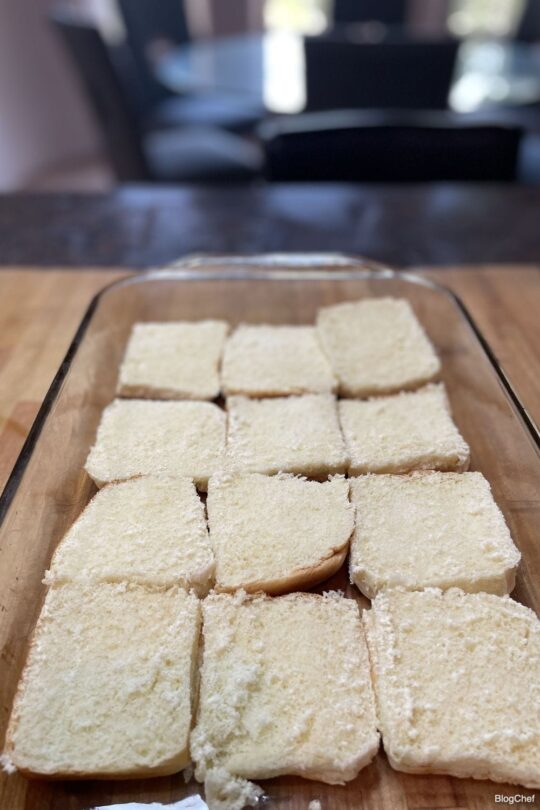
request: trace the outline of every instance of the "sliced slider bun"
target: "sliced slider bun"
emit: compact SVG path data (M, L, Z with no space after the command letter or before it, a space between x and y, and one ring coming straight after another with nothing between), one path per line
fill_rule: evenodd
M364 613L379 720L385 751L393 768L410 773L439 774L517 784L532 788L540 788L540 622L531 610L509 598L484 593L468 594L456 588L445 592L435 589L413 592L396 589L379 593L372 603L372 609Z
M219 367L229 325L223 321L207 320L191 322L136 323L133 327L120 369L117 390L118 396L157 399L179 399L208 400L216 398L220 391Z
M364 397L391 393L416 388L436 378L440 371L440 362L431 343L407 300L387 297L348 302L321 308L317 317L317 327L319 338L339 382L339 394L346 397Z
M6 737L6 753L16 768L26 775L65 779L101 779L138 778L176 773L190 763L189 744L200 621L199 601L181 588L154 591L138 586L119 584L69 585L50 588L32 639L26 664L17 691Z
M336 594L323 596L301 593L278 597L248 597L239 595L211 595L203 602L204 624L204 646L199 707L196 725L191 737L191 750L196 766L196 777L211 787L216 807L241 808L241 803L219 804L228 789L227 774L237 779L263 779L285 774L292 774L332 784L342 784L354 778L375 756L379 744L367 652L357 603Z
M455 586L469 592L484 591L503 595L513 590L520 553L513 543L503 516L493 499L488 481L478 472L448 473L422 472L409 475L366 475L350 480L351 498L356 507L356 526L351 544L350 567L351 580L369 599L382 590L400 586L413 591L432 586L447 589Z
M210 537L216 560L215 590L231 592L240 589L253 593L259 591L274 595L294 590L306 589L328 578L340 568L346 557L354 524L354 509L349 500L349 482L341 476L322 483L284 474L270 477L256 474L234 476L220 475L210 478L207 503Z

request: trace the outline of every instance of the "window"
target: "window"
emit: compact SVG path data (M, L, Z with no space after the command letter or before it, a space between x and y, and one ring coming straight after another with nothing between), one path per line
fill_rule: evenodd
M271 30L287 30L307 34L314 34L319 33L327 27L330 9L330 0L266 0L265 9L265 27Z
M525 0L451 0L448 24L451 32L459 36L507 36L513 33L517 27L524 9Z

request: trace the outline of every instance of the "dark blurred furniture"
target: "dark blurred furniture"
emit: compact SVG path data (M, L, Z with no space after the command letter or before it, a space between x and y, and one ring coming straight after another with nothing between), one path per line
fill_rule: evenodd
M189 42L190 37L182 0L119 0L119 6L126 31L126 48L133 61L131 74L127 59L122 60L119 53L118 67L126 92L130 93L140 116L142 125L148 129L162 128L184 125L214 126L237 132L251 131L264 115L264 108L255 102L230 93L204 93L172 92L154 78L152 65L159 56L172 48Z
M288 121L270 123L261 129L266 155L266 177L272 181L296 182L300 181L397 182L452 181L510 181L515 179L521 129L515 126L493 126L477 123L467 125L455 122L437 114L419 114L406 116L376 115L345 113L341 115L332 113L300 116Z
M270 44L274 34L249 34L210 40L197 40L167 52L155 61L154 72L159 82L174 92L181 93L188 89L194 92L235 94L250 100L254 104L264 107L264 85L275 68L275 62L271 52ZM280 68L291 82L303 82L303 74L297 63L292 64L290 50L280 48L279 59ZM302 38L298 35L297 40L301 47Z
M183 3L179 0L160 0L154 3L147 0L119 0L118 5L125 28L127 48L131 56L134 68L134 77L137 81L134 96L139 105L142 114L148 114L156 105L173 95L160 83L156 81L149 67L149 63L159 50L165 51L169 48L188 42L190 38Z
M78 16L66 11L56 11L51 17L75 66L102 130L104 143L117 178L121 181L138 180L173 182L214 182L241 181L254 178L259 173L261 164L260 153L256 146L235 135L210 127L168 129L145 133L140 128L117 77L108 51L98 31Z
M405 23L407 8L407 0L334 0L333 17L335 24L377 21L388 25Z
M526 0L525 7L516 34L516 39L523 42L540 42L540 2L537 0Z
M193 42L177 47L157 60L154 69L159 81L172 90L182 92L187 86L194 91L218 92L233 92L266 107L270 113L299 113L305 109L306 79L302 57L303 39L300 35L288 34L285 42L282 34L273 32L262 35L249 35ZM489 103L490 107L522 106L540 100L540 48L507 40L471 40L459 51L451 81L450 93L459 95L460 109L477 110ZM426 60L424 72L413 87L417 99L424 92L424 81L430 86L432 65ZM448 88L445 81L437 105L444 104ZM467 90L471 78L475 83L475 100ZM396 39L395 29L384 33L385 40ZM367 82L374 83L370 75L362 77L363 93ZM332 78L326 75L323 79L333 93ZM339 30L351 40L350 26L346 26L349 33ZM391 78L395 93L396 81L392 74Z
M375 43L354 43L336 36L305 38L305 44L307 110L315 110L355 108L400 109L446 109L458 46L458 41L449 39L437 41L421 40L391 40Z

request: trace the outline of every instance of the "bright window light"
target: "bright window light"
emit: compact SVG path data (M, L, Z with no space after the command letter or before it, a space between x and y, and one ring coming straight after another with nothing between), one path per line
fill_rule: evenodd
M453 34L461 37L476 36L510 36L516 29L524 9L525 0L453 0L450 4L450 13L448 19L448 25Z
M266 0L264 15L266 28L270 30L292 31L305 34L317 34L327 28L330 8L330 0Z

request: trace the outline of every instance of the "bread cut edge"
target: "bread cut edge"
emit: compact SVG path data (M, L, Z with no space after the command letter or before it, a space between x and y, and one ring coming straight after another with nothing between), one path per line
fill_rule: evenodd
M264 386L250 387L231 385L222 380L221 390L224 396L228 397L235 396L240 396L253 399L263 399L280 398L290 396L301 396L313 394L326 394L337 395L338 385L335 376L331 386L313 386L301 385L289 386L285 391L284 387L276 388L272 388Z
M300 462L292 464L269 464L265 465L253 463L243 466L229 456L227 460L228 466L224 466L223 471L243 475L258 474L270 477L285 475L304 478L321 483L326 482L334 476L346 476L349 459L348 453L343 462L333 463L327 467L321 464L312 463L304 464Z
M92 473L87 459L83 468L84 470L94 483L99 490L108 485L115 485L143 477L156 477L164 474L158 471L152 472L139 472L131 474L125 477L107 479L103 480ZM210 472L207 476L200 477L183 473L176 476L167 471L166 476L172 478L184 479L188 478L192 480L197 490L207 492L209 478L215 473Z
M348 382L340 380L338 386L338 393L342 398L359 399L382 396L394 395L402 392L415 391L430 383L438 383L441 379L441 365L439 360L439 368L432 374L428 374L420 375L403 383L391 385L355 385Z
M128 399L139 399L162 400L166 401L173 400L180 401L184 400L197 401L211 401L218 397L220 392L219 385L204 392L197 392L189 391L179 388L156 387L149 385L138 385L119 382L116 391L116 395L121 398Z
M358 465L351 461L349 465L348 472L349 476L354 477L362 476L370 473L379 474L400 474L418 471L463 472L468 471L470 464L470 449L467 454L462 456L454 453L454 458L440 457L434 460L433 456L426 456L421 458L416 461L407 463L390 463L375 465L370 463Z
M446 775L463 779L469 778L482 781L487 780L497 783L516 785L531 789L540 789L540 778L533 776L527 771L520 768L508 768L506 761L501 760L500 764L495 764L481 757L467 756L444 759L434 768L429 762L422 764L407 762L406 756L399 759L394 757L390 749L383 743L388 760L392 768L397 771L411 774L428 775Z
M312 566L295 569L285 576L266 580L257 580L240 582L234 586L221 583L216 579L214 590L219 593L233 593L238 590L242 590L249 594L265 593L271 596L276 596L289 593L306 588L313 587L329 578L341 568L347 556L350 540L348 539L343 547L333 549L318 562Z
M311 781L321 782L331 785L344 785L357 777L360 771L372 762L380 747L380 738L377 732L372 740L367 743L362 751L338 768L309 769L299 763L292 763L285 768L250 768L248 776L242 772L242 768L235 769L235 774L244 779L254 780L258 781L283 776L298 776Z
M393 576L383 582L370 575L359 566L353 566L351 557L349 567L350 582L357 587L364 596L372 601L381 590L400 589L411 591L421 591L427 588L437 588L443 591L458 588L466 593L475 593L484 592L499 596L507 595L515 588L517 566L506 569L498 575L480 577L461 580L457 578L452 580L434 579L427 583L412 585L405 580Z

